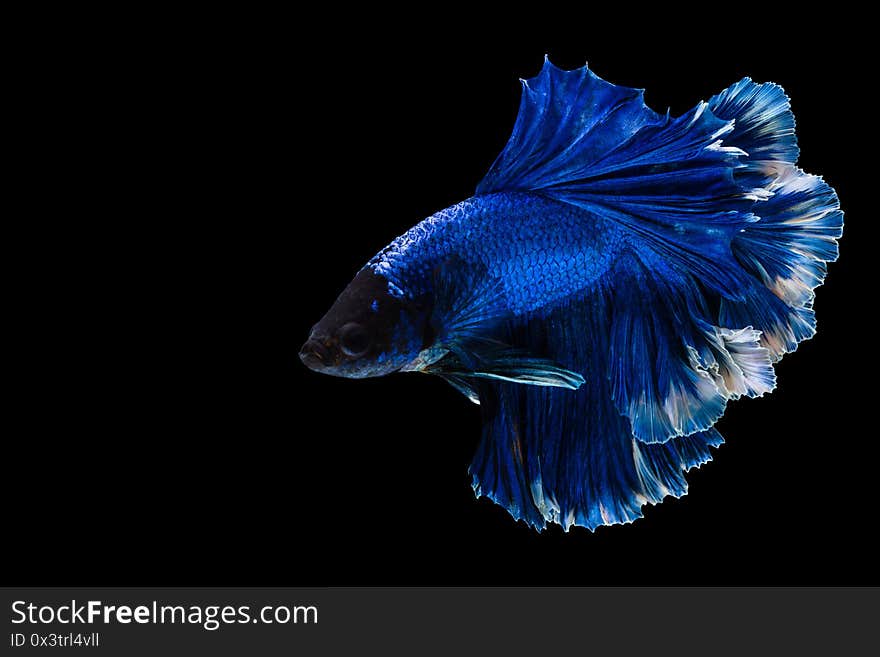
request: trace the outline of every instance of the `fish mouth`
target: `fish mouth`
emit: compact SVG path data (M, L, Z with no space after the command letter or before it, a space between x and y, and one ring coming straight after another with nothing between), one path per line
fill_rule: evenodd
M322 372L326 372L332 363L332 358L328 349L321 340L310 338L299 351L299 356L304 365L313 371Z

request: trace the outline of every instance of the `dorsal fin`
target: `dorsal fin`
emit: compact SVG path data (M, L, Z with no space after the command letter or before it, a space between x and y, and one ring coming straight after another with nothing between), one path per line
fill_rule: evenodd
M599 78L585 66L573 71L564 71L556 67L546 57L539 76L522 81L522 95L519 111L512 134L506 146L476 189L477 195L501 191L530 191L579 178L597 161L645 126L664 124L669 118L659 116L644 104L642 90L613 85Z

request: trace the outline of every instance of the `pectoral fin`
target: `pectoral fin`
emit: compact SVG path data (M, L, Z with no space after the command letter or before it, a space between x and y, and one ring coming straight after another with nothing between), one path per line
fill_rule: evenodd
M468 379L489 379L531 385L567 388L573 390L578 389L585 381L583 376L551 360L534 356L528 352L493 340L480 340L463 347L455 347L441 359L423 370L428 373L436 374L444 378L473 401L477 401L478 397L473 386L469 383Z

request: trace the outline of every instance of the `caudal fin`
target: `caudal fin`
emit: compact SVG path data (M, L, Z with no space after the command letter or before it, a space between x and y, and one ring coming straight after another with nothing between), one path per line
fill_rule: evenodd
M733 399L763 395L775 387L773 363L815 332L813 297L837 251L844 220L835 191L820 178L800 171L795 164L799 153L789 101L780 86L743 80L677 118L660 115L645 107L641 91L608 84L585 68L565 72L547 62L538 77L525 82L519 115L511 139L478 188L480 194L510 191L541 194L579 209L587 231L610 224L621 247L607 273L551 308L510 321L499 339L589 375L581 389L538 388L503 382L480 382L478 394L484 410L483 441L472 466L476 491L507 507L513 515L539 527L548 522L589 527L630 521L640 516L642 505L685 493L684 471L709 459L709 447L722 442L713 425Z
M806 174L795 166L799 153L790 103L782 88L772 83L757 84L746 78L710 99L708 106L720 118L733 121L734 129L725 139L725 143L738 147L747 154L741 170L735 172L744 186L757 186L762 192L752 211L759 219L745 226L731 240L731 250L738 263L750 274L755 286L742 300L721 299L720 318L721 325L733 327L751 326L761 331L761 342L776 360L815 333L815 316L812 306L815 288L822 285L828 264L838 258L837 239L842 236L843 216L836 193L821 177Z

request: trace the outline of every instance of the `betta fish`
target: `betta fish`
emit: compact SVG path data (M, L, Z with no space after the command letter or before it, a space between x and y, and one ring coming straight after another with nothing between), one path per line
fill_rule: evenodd
M486 496L539 531L551 523L589 528L631 522L642 516L644 506L687 493L684 473L709 461L723 439L714 426L732 399L761 396L776 388L774 363L815 333L814 291L824 280L827 263L836 259L844 220L835 191L821 179L796 167L799 152L789 100L780 86L744 79L678 117L654 113L643 101L644 90L612 85L586 68L563 71L546 60L537 77L523 81L520 108L511 137L472 197L424 219L369 260L313 329L299 356L309 369L336 376L360 378L415 371L441 377L481 408L482 437L469 471L476 496Z

